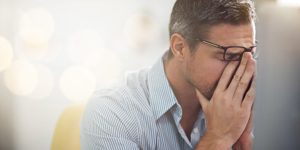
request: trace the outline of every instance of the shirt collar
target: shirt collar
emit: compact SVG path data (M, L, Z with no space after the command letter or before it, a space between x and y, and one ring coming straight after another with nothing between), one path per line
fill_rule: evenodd
M149 98L150 105L155 116L157 120L158 119L165 113L170 109L171 109L173 105L177 104L177 100L171 88L165 73L163 61L164 58L162 57L153 65L149 72L148 77Z

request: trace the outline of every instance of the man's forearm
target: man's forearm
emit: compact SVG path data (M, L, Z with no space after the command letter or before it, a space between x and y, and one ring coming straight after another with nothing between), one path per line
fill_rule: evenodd
M243 139L243 141L240 140L232 146L233 145L229 142L226 142L226 140L217 139L207 135L207 136L204 135L201 139L197 146L195 150L220 150L220 149L224 150L228 150L232 147L233 150L252 150L253 142L253 138L252 136L248 139L247 140Z

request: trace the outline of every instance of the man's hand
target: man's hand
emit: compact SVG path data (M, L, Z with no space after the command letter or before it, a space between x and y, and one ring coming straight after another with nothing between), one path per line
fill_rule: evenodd
M253 112L252 110L250 118L247 124L246 128L243 132L241 136L238 140L233 146L233 150L252 150L253 139L254 137L252 133L253 129Z
M255 96L255 86L252 79L255 73L256 66L256 62L249 53L244 53L243 58L235 74L234 75L235 70L239 63L235 61L230 62L226 67L221 77L217 87L210 101L199 92L201 91L195 90L205 115L207 125L207 129L205 134L199 143L196 149L200 150L203 149L207 150L210 149L230 149L234 143L236 143L240 137L243 139L244 136L241 136L245 130L251 116L252 106L254 102ZM248 85L251 84L251 86L248 91Z

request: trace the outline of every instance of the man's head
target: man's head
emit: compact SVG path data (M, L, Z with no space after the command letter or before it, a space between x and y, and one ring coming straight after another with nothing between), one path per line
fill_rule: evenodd
M256 14L255 15L254 5L251 0L177 0L174 5L172 11L169 24L169 38L175 33L182 35L187 41L192 50L195 46L197 41L193 40L200 37L205 39L208 35L208 31L212 26L224 23L234 25L248 24L255 20Z
M223 70L228 62L222 59L224 50L204 43L198 39L206 40L222 46L241 46L249 48L255 45L255 29L254 25L255 17L255 13L253 3L251 0L177 0L173 8L170 20L169 28L170 40L170 48L168 56L168 60L175 59L178 63L178 68L187 82L200 90L206 97L210 98L223 71Z

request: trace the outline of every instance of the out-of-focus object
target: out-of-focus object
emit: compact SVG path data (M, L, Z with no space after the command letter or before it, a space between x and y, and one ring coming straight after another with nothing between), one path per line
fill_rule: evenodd
M68 44L67 49L68 57L71 62L75 64L80 64L91 71L95 75L96 81L100 88L104 88L111 85L117 81L115 80L119 77L121 70L121 63L117 53L114 50L107 48L105 42L101 36L97 31L84 29L79 31L74 32L68 39Z
M157 22L154 17L146 13L142 13L138 14L135 14L129 17L125 25L124 30L124 38L125 38L129 48L137 50L142 50L151 45L154 41L158 39L159 35L159 26Z
M26 44L32 44L36 46L47 43L54 31L54 20L52 16L47 10L41 8L38 8L30 10L22 15L19 26L20 35Z
M76 102L87 100L91 97L96 87L96 81L95 76L92 72L85 68L76 66L77 67L71 67L65 70L62 75L60 79L60 88L63 94L70 100Z
M4 73L4 82L8 89L13 93L20 96L25 96L31 94L35 88L37 84L38 80L38 73L34 65L29 62L30 61L24 60L17 60L12 63L12 64Z
M36 99L42 99L46 98L51 95L52 91L53 90L55 81L54 80L54 76L51 70L45 65L39 64L37 64L35 65L37 70L38 76L38 82L35 89L34 90L29 96L29 98Z
M85 106L84 104L79 104L67 107L61 115L57 123L55 131L53 135L52 141L51 150L80 150L80 122Z
M39 58L43 58L47 53L49 49L48 45L49 41L53 34L55 25L54 20L50 12L43 8L37 8L27 11L21 15L21 18L19 22L19 35L22 40L24 47L24 51L27 55L32 56Z
M300 13L299 8L282 6L275 3L266 3L257 8L259 17L257 25L257 35L259 43L260 55L258 62L257 97L255 107L256 114L255 118L254 141L254 149L261 150L300 150L300 100L300 81L299 77L300 71L300 18Z
M0 36L0 72L4 70L9 67L12 61L13 57L13 49L9 41L3 37Z

